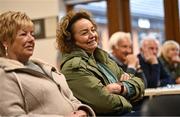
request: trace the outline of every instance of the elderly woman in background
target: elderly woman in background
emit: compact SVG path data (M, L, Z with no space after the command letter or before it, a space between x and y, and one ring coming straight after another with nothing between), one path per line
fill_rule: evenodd
M99 37L97 31L97 27L95 23L91 18L91 15L86 11L80 11L76 12L72 11L65 15L61 20L57 28L57 43L59 48L62 53L61 67L61 71L66 77L67 81L75 96L83 102L91 106L95 111L99 115L122 115L120 114L131 112L132 108L131 102L132 103L142 98L144 91L144 84L141 79L136 77L132 77L126 73L120 68L118 66L115 62L108 57L108 53L98 47Z
M86 105L84 105L74 97L71 91L68 86L63 74L59 73L54 67L42 62L38 60L30 60L30 58L33 54L35 44L34 31L34 26L30 18L24 13L20 12L9 11L0 15L0 56L1 54L0 61L0 116L12 116L35 117L52 117L71 116L75 117L82 116L94 115L94 113L90 107Z
M179 44L175 41L171 40L167 40L162 46L161 51L160 60L168 73L169 73L172 78L174 82L174 83L179 84L180 84L180 58L179 56L180 52L180 48Z

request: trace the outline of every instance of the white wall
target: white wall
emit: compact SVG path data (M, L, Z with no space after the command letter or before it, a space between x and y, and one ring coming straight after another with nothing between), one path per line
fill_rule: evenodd
M51 64L56 66L57 68L56 63L56 59L57 53L55 45L56 45L55 42L55 38L51 38L49 39L40 39L36 41L36 43L33 57L36 58L38 58L42 59L47 62Z
M59 12L58 0L0 0L0 13L8 10L16 10L26 12L32 19L36 19L41 18L52 16L57 16Z
M56 27L57 19L56 21L57 16L61 16L61 14L65 14L65 7L63 1L64 0L0 0L0 13L4 12L9 10L26 12L27 15L31 17L31 19L35 19L44 18L45 20L45 34L48 39L37 39L33 57L42 59L47 62L56 66L56 62L57 52L55 46Z

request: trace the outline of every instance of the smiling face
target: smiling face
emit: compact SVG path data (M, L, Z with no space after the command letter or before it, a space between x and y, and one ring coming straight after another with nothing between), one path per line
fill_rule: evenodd
M35 39L33 35L34 31L33 27L26 27L26 28L18 30L14 40L12 43L10 42L7 43L7 48L8 46L7 53L8 53L7 57L11 59L17 60L23 63L26 63L33 54L33 52L35 44Z
M132 52L132 47L131 40L126 38L119 40L116 46L113 50L113 54L122 62L124 63L126 60L127 55L131 54Z
M98 44L98 36L96 28L92 23L92 22L86 19L83 18L75 22L72 28L73 36L73 37L75 41L75 45L76 45L81 48L85 50L85 51L89 53L93 53L96 48L97 48Z
M1 21L0 30L1 28L0 35L0 44L1 42L0 51L2 52L2 56L11 59L16 60L24 64L28 61L30 56L32 56L34 48L35 43L35 39L33 35L34 31L34 25L31 19L24 13L22 12L9 11L2 13L0 16L0 23ZM5 51L1 51L1 49L3 50Z

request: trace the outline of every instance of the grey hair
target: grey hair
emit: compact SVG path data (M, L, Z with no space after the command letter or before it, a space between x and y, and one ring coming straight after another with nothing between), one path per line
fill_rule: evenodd
M144 46L145 42L149 41L153 41L157 43L159 46L159 41L153 36L146 36L144 37L143 37L140 43L140 48L142 48Z
M113 47L116 46L119 41L125 39L125 38L130 40L131 42L131 37L130 33L122 32L118 31L120 32L115 32L115 33L111 35L109 42L111 51Z

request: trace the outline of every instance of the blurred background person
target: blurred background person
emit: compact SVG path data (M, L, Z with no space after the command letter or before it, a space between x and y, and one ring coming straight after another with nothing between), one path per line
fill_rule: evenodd
M158 40L151 36L147 36L142 39L140 47L140 54L138 54L139 61L144 73L147 80L147 87L150 88L155 88L161 86L165 86L172 83L170 77L163 67L163 65L161 63L158 59L159 44L159 42Z
M131 113L133 109L132 103L141 99L144 93L144 85L143 81L139 78L133 76L126 73L120 68L118 66L113 60L109 58L109 56L107 52L98 47L99 37L97 31L97 27L96 23L92 19L92 17L89 12L85 11L72 11L63 17L58 25L57 30L57 42L59 50L62 52L61 68L61 72L65 75L68 83L74 94L78 99L92 107L98 115L117 115L130 114L134 115L136 113Z
M29 59L33 54L35 44L34 31L34 25L30 18L24 13L12 11L8 11L0 15L0 51L1 55L0 60L0 116L15 117L19 116L28 117L59 117L66 116L70 117L89 116L95 116L93 110L88 106L83 104L79 101L73 96L72 92L68 86L63 74L60 73L52 66L39 60Z
M180 48L179 44L175 41L171 40L166 40L168 41L165 41L161 48L160 60L166 70L170 75L173 80L173 83L180 84L180 56L179 58L180 52Z
M142 69L140 67L139 60L137 56L132 53L132 42L130 33L122 32L115 32L110 38L109 42L111 51L110 56L110 58L114 60L118 65L120 67L126 72L135 75L137 77L141 78L144 82L146 87L147 83L147 82L144 74Z

